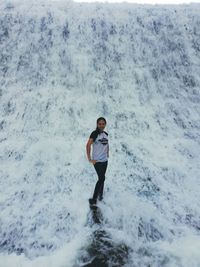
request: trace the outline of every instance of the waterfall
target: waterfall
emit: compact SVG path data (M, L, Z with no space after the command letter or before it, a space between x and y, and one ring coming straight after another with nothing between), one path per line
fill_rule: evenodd
M71 1L4 1L0 2L0 219L0 267L77 267L81 266L172 267L200 267L200 196L200 64L200 4L178 5L144 5L125 3L78 3ZM90 134L96 127L96 119L101 116L105 117L107 121L106 130L109 135L109 156L104 188L104 201L98 204L98 210L90 210L88 198L92 196L97 177L94 167L87 159L85 147Z

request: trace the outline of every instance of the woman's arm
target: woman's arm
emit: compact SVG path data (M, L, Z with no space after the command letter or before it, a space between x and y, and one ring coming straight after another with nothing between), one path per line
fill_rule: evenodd
M89 162L92 162L90 163L94 164L98 161L96 160L92 160L90 156L91 146L91 144L95 141L91 138L89 138L87 144L86 145L86 149L87 155Z
M107 151L107 157L109 157L109 144L108 142Z
M91 138L89 138L87 143L86 146L86 150L87 156L89 161L91 161L90 153L91 151L91 144L93 143L93 139Z

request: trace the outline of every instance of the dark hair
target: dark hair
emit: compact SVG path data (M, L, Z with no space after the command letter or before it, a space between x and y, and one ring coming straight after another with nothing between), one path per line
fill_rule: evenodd
M98 123L100 120L104 120L104 121L106 125L106 119L103 117L99 117L97 120L97 125ZM97 130L99 134L100 131L98 127L99 126L96 126L96 132Z

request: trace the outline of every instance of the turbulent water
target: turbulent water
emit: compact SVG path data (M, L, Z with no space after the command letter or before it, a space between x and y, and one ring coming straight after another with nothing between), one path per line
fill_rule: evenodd
M82 266L107 267L200 267L200 262L200 78L200 4L172 6L99 3L51 2L24 2L1 1L0 8L0 267L77 267ZM97 177L94 167L87 159L85 146L89 136L96 126L96 119L102 115L107 121L106 130L109 136L110 151L104 189L104 201L99 203L97 208L89 209L88 198L92 196Z

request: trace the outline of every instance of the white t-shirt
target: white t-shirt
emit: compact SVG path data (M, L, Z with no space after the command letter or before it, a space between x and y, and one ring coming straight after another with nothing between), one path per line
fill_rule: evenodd
M99 133L95 141L92 145L93 145L92 152L92 160L97 160L99 162L104 162L108 160L108 155L107 157L108 151L108 136L107 132L103 131L104 132ZM96 131L96 130L90 134L90 138L94 138Z

